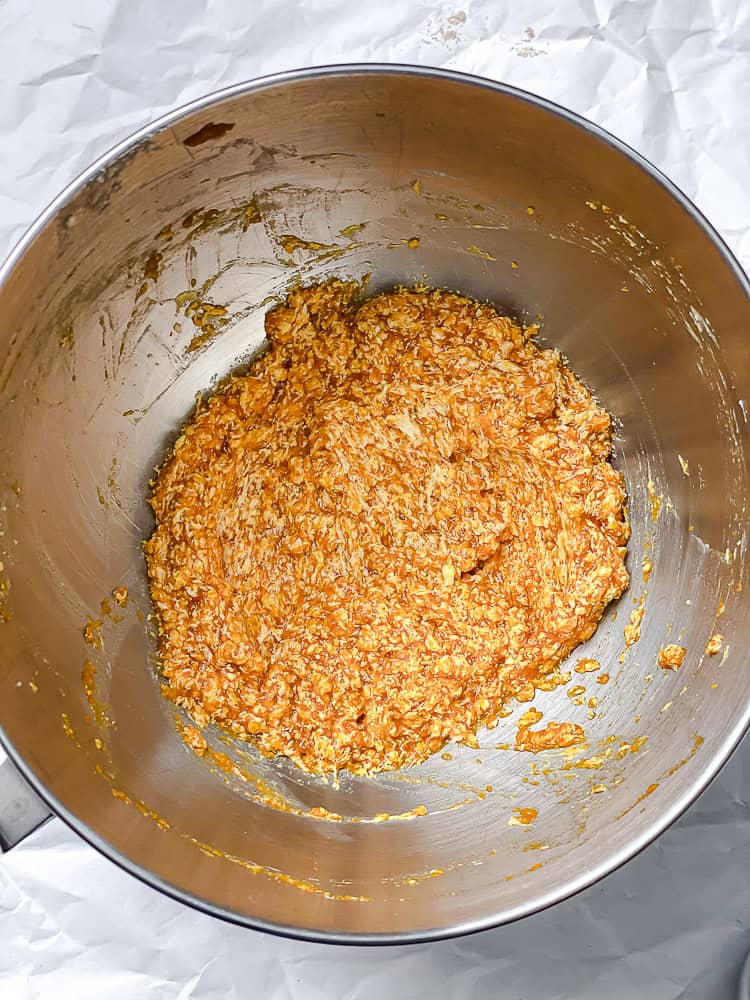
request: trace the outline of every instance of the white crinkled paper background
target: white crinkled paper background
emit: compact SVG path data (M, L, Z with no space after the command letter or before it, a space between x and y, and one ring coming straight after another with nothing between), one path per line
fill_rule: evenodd
M406 0L127 0L0 0L0 253L5 253L50 199L97 156L131 132L181 103L251 77L307 65L352 61L399 61L450 67L506 81L561 103L614 132L663 169L704 211L750 270L750 5L744 0L546 0L436 0L430 3ZM461 940L405 948L356 949L287 941L229 926L190 910L142 885L96 853L55 819L0 861L0 997L4 1000L142 1000L240 1000L379 1000L383 997L536 1000L721 1000L734 997L739 966L750 944L750 743L747 739L707 791L678 823L636 859L574 899L517 924Z

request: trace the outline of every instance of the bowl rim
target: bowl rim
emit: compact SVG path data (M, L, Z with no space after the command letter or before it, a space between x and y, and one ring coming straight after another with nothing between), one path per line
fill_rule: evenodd
M330 944L390 945L436 941L484 931L531 916L581 892L634 858L681 816L710 783L738 745L750 725L750 702L699 774L665 810L624 847L610 853L594 867L564 881L541 895L496 913L443 926L414 931L382 932L331 931L278 923L236 912L191 893L140 865L94 831L42 784L0 725L0 743L23 777L57 816L94 849L145 884L200 912L247 928L288 938ZM528 103L565 121L612 147L654 179L708 236L750 302L750 279L721 235L683 191L643 155L606 130L553 101L508 84L477 75L436 67L395 63L362 63L327 64L279 72L234 84L185 103L150 122L110 148L69 183L38 216L13 247L0 268L0 290L44 227L91 181L126 154L135 151L138 146L193 113L203 111L232 98L278 86L307 80L344 76L382 75L431 78L479 88Z

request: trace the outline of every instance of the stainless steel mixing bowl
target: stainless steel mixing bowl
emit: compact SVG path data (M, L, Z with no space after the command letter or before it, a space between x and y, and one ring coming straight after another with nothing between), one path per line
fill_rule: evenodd
M742 587L748 514L749 285L726 248L689 202L647 163L604 132L553 105L500 85L438 70L356 66L293 73L236 87L169 115L106 155L53 203L15 250L2 272L0 299L0 470L4 623L0 625L0 718L8 754L53 810L101 851L153 886L214 914L258 928L332 941L408 941L470 931L507 921L551 904L609 872L662 831L698 794L734 747L750 719L750 678L745 651L750 603ZM264 312L294 282L367 274L369 291L420 280L488 299L528 320L541 316L543 342L557 347L619 421L615 460L626 474L630 498L632 587L580 653L601 661L600 675L573 673L569 684L535 698L544 718L584 724L588 746L536 755L508 750L522 706L479 739L482 748L455 747L409 772L325 782L212 733L213 759L198 759L180 740L174 707L160 695L141 544L151 530L148 480L201 393L263 349ZM685 663L676 673L657 667L657 650L668 641L687 647ZM642 638L624 654L624 625L642 608ZM130 589L127 608L100 606L118 584ZM725 638L717 656L704 655L705 642L718 630ZM309 815L319 805L344 817L339 821ZM423 804L428 814L408 819L393 818Z

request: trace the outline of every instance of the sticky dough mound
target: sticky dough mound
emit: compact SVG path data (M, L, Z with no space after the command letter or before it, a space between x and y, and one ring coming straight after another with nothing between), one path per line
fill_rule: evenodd
M266 755L284 754L306 770L373 772L417 764L452 740L475 745L477 726L494 722L509 697L526 698L574 647L593 633L608 603L627 588L624 478L610 465L611 420L555 352L538 348L528 333L488 305L440 290L396 290L361 301L355 284L333 281L296 291L265 320L271 347L246 376L230 379L189 421L156 479L152 502L158 526L145 546L152 594L158 615L165 691L203 726L213 721L234 734L252 738Z

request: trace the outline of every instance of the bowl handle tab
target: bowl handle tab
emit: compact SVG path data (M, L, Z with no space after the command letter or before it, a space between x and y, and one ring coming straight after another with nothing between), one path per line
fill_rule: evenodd
M53 813L22 776L10 759L6 759L0 765L0 853L6 852L52 817Z

